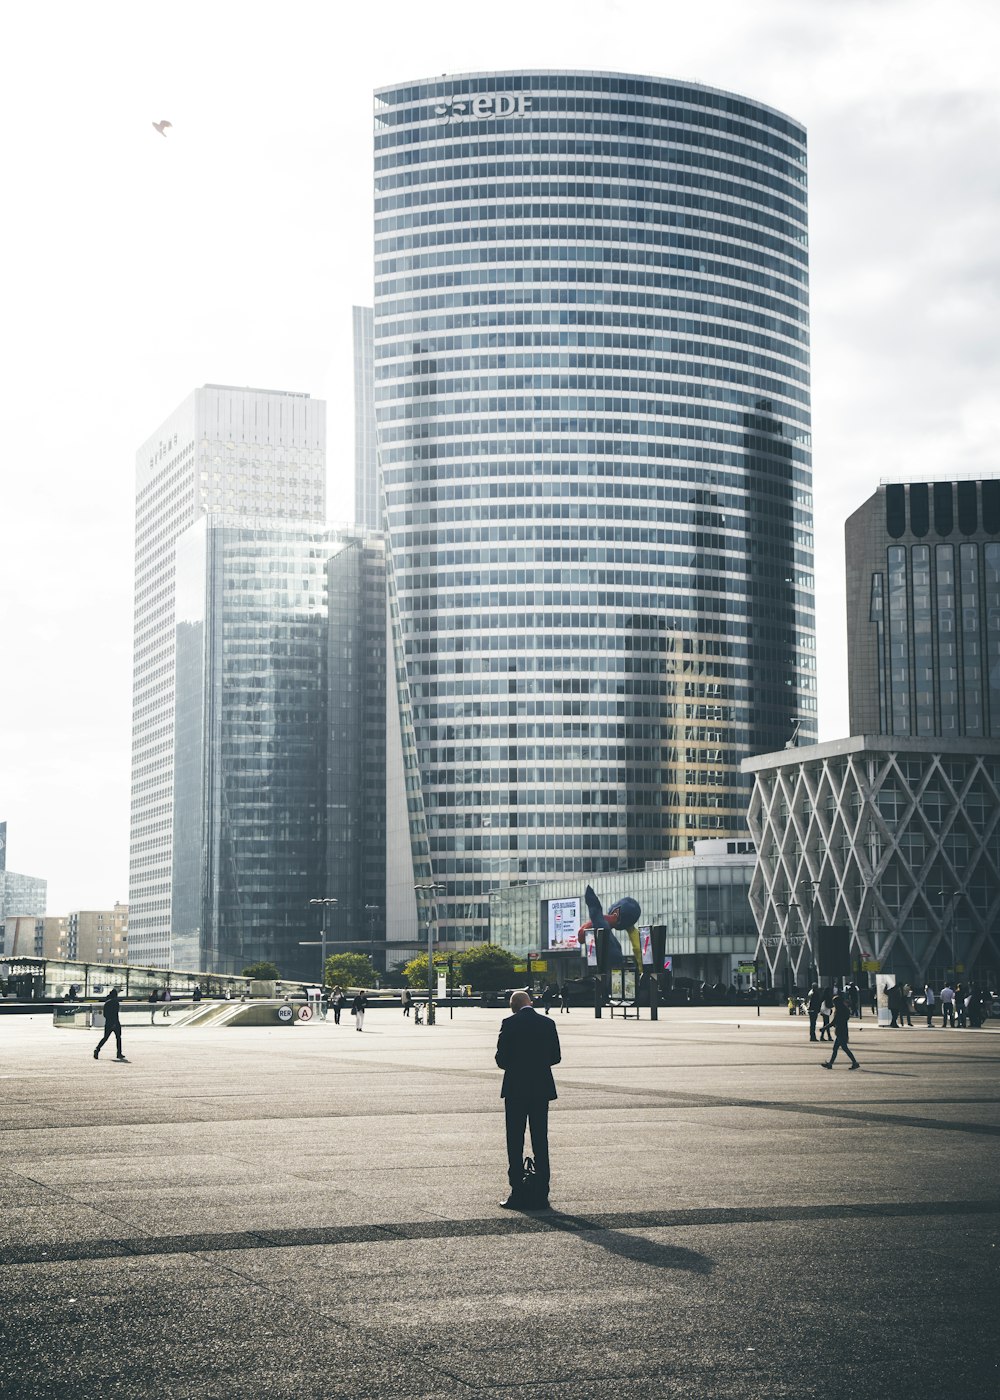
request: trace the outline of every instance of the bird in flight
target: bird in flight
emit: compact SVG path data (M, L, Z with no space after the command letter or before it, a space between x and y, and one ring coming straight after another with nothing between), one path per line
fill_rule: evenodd
M153 122L152 125L158 131L161 136L166 137L166 128L170 128L173 124L167 120L162 120L159 122Z

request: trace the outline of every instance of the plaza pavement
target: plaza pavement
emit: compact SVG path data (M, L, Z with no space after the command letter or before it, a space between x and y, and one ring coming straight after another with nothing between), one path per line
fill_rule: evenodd
M497 1208L506 1187L499 1074L492 1063L500 1012L475 1008L427 1029L403 1020L399 1010L370 1010L363 1035L352 1024L212 1030L125 1028L126 1065L91 1059L96 1033L53 1029L47 1018L0 1017L0 1393L12 1397L302 1397L552 1397L981 1397L1000 1396L1000 1022L978 1031L877 1030L870 1015L851 1037L863 1071L819 1067L828 1047L808 1044L807 1022L777 1009L666 1009L657 1023L601 1019L580 1008L556 1018L564 1050L551 1122L553 1213L518 1217Z

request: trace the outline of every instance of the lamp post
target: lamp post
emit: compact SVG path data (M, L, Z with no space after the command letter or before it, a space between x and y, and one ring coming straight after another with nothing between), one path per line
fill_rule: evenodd
M423 893L427 900L427 927L428 993L426 1025L435 1025L433 942L433 923L434 895L444 890L444 886L437 882L429 881L416 884L414 887L418 894Z
M364 904L364 910L368 914L369 922L369 943L370 947L369 956L371 962L374 968L374 940L375 917L381 907L374 904Z
M308 902L310 906L319 906L321 911L321 937L319 941L313 940L299 940L299 946L321 946L321 976L319 982L320 987L324 986L327 940L327 911L330 906L337 906L338 900L334 897L323 897L321 898L311 898Z

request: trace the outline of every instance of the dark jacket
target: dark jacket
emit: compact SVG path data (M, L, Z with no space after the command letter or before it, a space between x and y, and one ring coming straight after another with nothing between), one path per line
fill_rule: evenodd
M359 1011L363 1012L368 1009L368 1003L366 995L362 992L359 992L352 1002L352 1014L356 1015Z
M836 1036L842 1040L846 1040L849 1032L850 1008L845 998L839 996L834 999L833 1012L833 1025Z
M496 1063L504 1071L501 1098L537 1100L554 1100L557 1095L551 1067L559 1063L562 1057L555 1022L539 1014L529 1005L502 1021L497 1046Z
M102 1008L106 1027L120 1026L120 1003L118 995L116 993L109 996L104 1002Z

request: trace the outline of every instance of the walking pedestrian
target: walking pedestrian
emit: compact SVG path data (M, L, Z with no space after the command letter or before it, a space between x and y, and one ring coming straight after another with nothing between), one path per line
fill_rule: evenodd
M819 1011L822 1024L819 1037L820 1041L832 1042L831 1026L832 1004L833 998L831 989L824 989L821 995L821 1003Z
M510 998L511 1015L502 1021L495 1058L497 1065L505 1072L500 1096L504 1101L510 1195L501 1204L506 1210L547 1209L550 1180L548 1133L549 1104L557 1095L551 1068L562 1060L558 1034L554 1023L536 1012L526 991L516 991ZM525 1129L529 1127L535 1171L533 1187L525 1186L523 1156Z
M125 1061L126 1057L122 1054L122 1030L120 1014L119 994L117 988L113 988L104 1002L103 1009L105 1029L104 1034L93 1052L95 1060L99 1059L100 1050L113 1033L116 1040L117 1053L115 1058L119 1061Z
M956 994L954 989L950 984L946 984L939 993L939 999L941 1006L942 1028L955 1027L955 1000Z
M927 1027L931 1029L936 999L933 988L929 984L925 984L924 990L925 1010Z
M331 998L331 1004L333 1011L335 1024L340 1025L341 1012L345 998L344 991L340 985L334 985Z
M148 999L151 1009L151 1025L155 1024L155 1019L156 1009L159 998L158 990L155 987L151 992Z
M404 1018L409 1018L413 1001L411 991L408 988L403 990L402 999L402 1006Z
M361 1032L363 1027L365 1012L367 1005L367 998L365 990L361 989L357 994L352 1004L352 1011L355 1017L356 1023L356 1031Z
M546 983L542 995L542 1004L546 1015L550 1015L550 1013L555 994L550 984Z
M838 993L833 998L833 1026L835 1035L830 1060L822 1062L824 1068L832 1069L837 1056L838 1050L842 1048L851 1061L850 1070L859 1069L859 1063L848 1045L849 1033L850 1009L845 997Z
M899 1019L902 1002L902 988L895 983L886 988L886 997L888 1008L891 1014L890 1028L899 1028Z
M560 990L560 1015L564 1012L568 1014L570 1010L570 993L568 983L563 983Z

